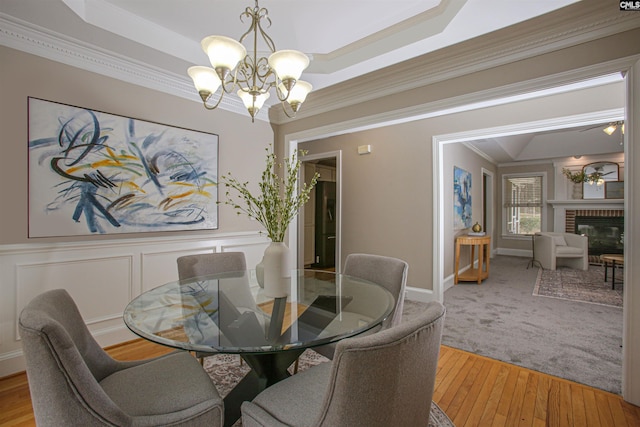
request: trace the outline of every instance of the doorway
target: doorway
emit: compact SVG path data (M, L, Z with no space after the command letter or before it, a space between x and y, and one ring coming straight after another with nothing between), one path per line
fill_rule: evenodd
M301 157L303 164L301 180L305 183L309 183L314 174L318 174L317 184L311 192L309 201L301 208L298 235L298 268L317 269L333 271L339 271L340 257L340 221L341 217L340 188L340 152L323 153Z

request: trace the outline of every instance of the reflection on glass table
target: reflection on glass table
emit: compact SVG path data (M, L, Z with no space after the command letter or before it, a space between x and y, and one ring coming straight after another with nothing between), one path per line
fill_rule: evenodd
M362 279L323 271L297 270L292 272L290 284L286 298L267 298L254 280L255 274L250 271L227 273L167 283L138 296L125 308L124 321L134 333L153 342L185 350L240 354L252 370L225 398L225 425L232 425L240 416L241 401L250 400L267 387L289 376L287 369L306 348L322 345L362 333L378 325L389 315L395 304L393 296L382 286Z

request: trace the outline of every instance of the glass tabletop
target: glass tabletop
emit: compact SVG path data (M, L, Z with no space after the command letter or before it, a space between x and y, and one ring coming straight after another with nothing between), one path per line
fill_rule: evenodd
M296 270L292 273L287 296L282 298L268 298L258 285L253 271L233 272L172 282L160 286L142 294L130 302L124 312L124 321L132 332L151 341L173 347L192 351L234 353L267 353L322 345L364 332L378 325L389 316L395 304L394 297L383 286L358 278L324 271Z

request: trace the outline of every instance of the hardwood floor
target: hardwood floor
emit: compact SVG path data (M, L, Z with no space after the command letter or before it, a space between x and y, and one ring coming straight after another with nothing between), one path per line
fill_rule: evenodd
M453 421L457 427L500 426L512 427L517 426L561 426L594 427L604 426L627 427L640 426L640 408L623 401L619 396L561 379L452 348L443 346L441 350L434 394L434 399ZM35 426L26 376L22 373L0 379L0 426ZM140 339L106 349L114 358L122 360L136 360L164 354L172 350Z

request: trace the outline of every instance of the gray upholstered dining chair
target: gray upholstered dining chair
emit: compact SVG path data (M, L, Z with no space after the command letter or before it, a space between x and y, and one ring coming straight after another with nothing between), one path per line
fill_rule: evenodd
M177 258L178 274L180 280L201 276L230 272L246 270L246 260L243 252L222 252L218 253L212 253L188 255Z
M374 334L350 338L337 342L334 360L310 368L273 385L262 392L251 402L243 402L242 407L242 427L270 426L313 427L329 426L336 427L428 426L430 416L434 387L445 312L444 305L432 301L418 317Z
M174 426L223 425L223 402L210 378L195 359L187 352L176 352L152 359L128 362L114 360L99 346L89 331L75 303L66 290L58 289L38 295L26 305L19 317L19 329L26 361L27 374L37 426L105 426L149 426L170 425Z
M377 255L353 253L347 256L344 267L343 274L359 278L373 282L383 286L392 294L396 301L395 307L387 319L383 322L382 327L374 328L370 333L393 326L400 324L402 319L402 315L408 268L408 264L405 261L395 258ZM314 348L313 350L332 360L335 349L334 343Z
M217 253L211 253L187 255L178 258L177 263L179 280L183 280L195 277L222 273L235 272L242 272L246 270L246 259L243 252L221 252ZM216 353L195 352L196 357L198 358L201 364L204 363L204 358Z

